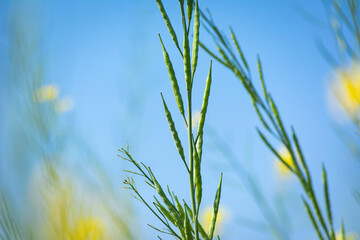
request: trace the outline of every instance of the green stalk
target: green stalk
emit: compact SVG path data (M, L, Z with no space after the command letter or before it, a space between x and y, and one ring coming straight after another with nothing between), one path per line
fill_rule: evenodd
M187 93L188 95L188 127L187 125L188 131L189 151L189 164L190 174L189 172L190 188L191 194L192 210L193 216L192 216L194 224L195 238L197 240L199 240L198 227L198 219L196 208L195 192L194 179L194 165L193 150L192 127L192 120L191 93L191 89L189 89Z

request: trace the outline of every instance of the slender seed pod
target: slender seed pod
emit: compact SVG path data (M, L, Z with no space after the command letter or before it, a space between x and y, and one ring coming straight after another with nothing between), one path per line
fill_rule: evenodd
M190 29L190 24L192 16L193 6L193 0L187 0L187 11L188 25Z
M194 16L194 33L193 42L192 57L191 61L192 69L192 82L193 80L196 69L198 58L199 40L199 36L200 30L199 32L200 24L200 15L199 11L198 0L196 0Z
M202 154L203 138L203 134L199 135L199 136L196 143L196 147L198 155L200 162L201 164Z
M199 208L202 196L202 187L201 170L201 164L199 156L195 146L194 144L194 170L196 189L196 199L198 208ZM199 211L199 209L196 210Z
M208 234L206 232L203 228L200 223L198 224L199 230L199 231L201 235L205 240L209 240ZM192 210L191 209L186 203L184 200L184 203L186 210L191 217L193 214Z
M221 194L222 178L222 172L221 175L217 191L216 192L215 198L213 206L213 212L210 224L209 231L209 239L212 240L215 228L216 222L219 206Z
M203 128L204 126L207 109L209 99L211 82L212 82L212 61L210 61L210 65L208 74L206 82L206 85L204 93L202 106L201 110L199 123L197 136L199 136L203 134ZM201 155L198 157L201 158Z
M280 155L274 148L270 143L259 129L257 129L257 131L259 135L265 144L282 163L287 167L289 171L294 172L292 173L297 174L293 168L285 161L283 159Z
M183 102L179 87L173 66L167 51L166 50L163 44L160 34L159 33L159 37L161 44L163 52L165 64L168 72L175 98L177 105L182 116L185 118L185 114L184 109Z
M166 117L172 134L175 142L175 144L180 155L186 166L187 166L186 162L185 161L185 157L183 148L179 137L175 127L175 124L169 111L162 94L161 95L164 107Z
M162 205L160 203L156 198L157 197L154 197L156 201L156 205L160 210L162 214L163 212L163 215L175 225L176 225L176 221L173 215Z
M191 65L190 54L189 41L188 36L186 32L184 32L183 52L184 56L184 65L185 79L187 91L190 92L191 88Z
M237 40L235 36L231 27L230 26L230 30L231 36L236 47L241 58L244 65L248 72L249 72L249 69L248 64L240 47L240 45Z
M154 183L155 188L162 199L167 208L174 219L175 221L175 225L180 226L182 225L182 221L175 207L170 201L167 197L163 190L161 186L156 179L154 175L150 172L152 179Z
M181 218L185 218L184 217L186 213L183 208L178 199L176 195L173 197L175 198L176 206L179 212Z
M260 78L262 87L263 93L267 102L269 102L268 94L265 83L263 75L262 67L261 63L260 58L261 57L257 56L258 68Z
M166 12L161 0L156 0L157 5L164 20L170 34L176 46L179 48L179 45L177 37L175 32L173 28L169 18Z
M323 175L323 179L324 191L326 207L327 214L330 227L330 234L333 239L335 239L335 235L333 226L333 222L331 208L329 192L328 185L327 176L326 171L324 165L322 167Z
M280 117L280 115L274 102L271 96L269 94L269 101L272 113L273 113L277 123L281 131L282 135L284 138L286 144L289 145L290 142L288 137L284 126L283 125L282 121ZM295 165L296 167L296 163L294 161Z
M193 240L192 229L188 215L189 214L185 214L184 219L184 226L183 226L185 230L185 236L186 240Z
M261 113L257 105L256 99L255 101L252 97L252 102L256 112L260 120L266 129L270 132L272 132L272 131L266 122Z
M340 237L341 235L341 240L346 240L346 236L345 231L344 222L342 218L341 230Z
M302 196L302 199L305 206L307 212L315 229L320 240L324 240L324 238L321 233L319 229L318 225L314 217L314 215L310 208L309 204L306 201Z

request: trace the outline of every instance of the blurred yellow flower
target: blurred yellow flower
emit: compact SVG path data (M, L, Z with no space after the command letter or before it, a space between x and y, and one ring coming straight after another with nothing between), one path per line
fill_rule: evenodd
M73 101L70 97L66 97L58 100L55 104L55 109L56 113L61 114L66 112L72 110L74 103L73 105Z
M192 129L194 129L198 126L200 119L200 112L198 111L194 111L192 114Z
M223 230L223 226L226 218L228 217L224 208L220 207L218 211L215 229L214 236L219 235L221 234ZM211 207L207 207L202 213L200 217L200 221L203 228L206 232L209 230L211 220L213 212L213 208Z
M276 158L275 161L275 166L276 170L281 177L288 177L291 172L286 165ZM294 163L290 153L285 147L282 147L278 152L281 158L292 168L294 168Z
M36 101L39 102L43 102L52 101L56 99L57 98L59 94L59 90L57 86L53 85L45 85L36 90Z
M77 222L77 224L75 227L75 235L73 239L76 240L86 240L84 239L91 240L104 239L104 229L105 225L102 219L90 218L84 218Z
M355 117L359 113L360 107L360 62L354 62L349 68L341 69L336 70L335 75L336 80L331 87L335 95L339 102L346 112L350 117Z
M115 236L119 233L111 224L111 220L103 209L101 204L92 193L88 192L81 181L74 176L70 171L58 165L47 165L45 169L43 165L34 172L32 183L33 188L31 190L34 195L34 204L36 213L41 212L41 218L37 221L39 231L36 231L38 235L36 239L69 240L88 240L119 239ZM33 218L33 226L37 220Z
M352 233L347 233L344 240L355 240L357 239L356 234ZM336 239L337 240L343 240L341 232L338 232L335 237Z

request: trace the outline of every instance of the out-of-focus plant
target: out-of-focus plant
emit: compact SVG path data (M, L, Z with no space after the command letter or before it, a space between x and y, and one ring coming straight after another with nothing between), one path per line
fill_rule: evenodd
M58 86L47 82L44 72L45 67L42 58L39 23L35 21L35 16L40 16L36 5L31 1L25 4L14 2L9 23L10 33L9 41L10 43L11 73L9 97L9 125L10 130L9 145L13 150L4 163L2 171L7 174L10 180L1 183L2 198L0 202L0 239L137 239L139 231L135 232L134 228L136 221L133 213L128 210L131 206L124 195L113 188L102 165L92 152L76 137L74 131L69 131L71 126L65 124L63 113L72 109L74 103L70 97L63 97ZM36 179L35 184L28 184L30 180ZM71 169L78 167L76 173Z
M187 163L185 157L184 150L173 120L162 94L161 95L167 120L178 151L181 159L189 176L191 204L187 204L184 199L182 203L175 194L169 187L165 188L159 183L150 167L146 166L145 164L136 162L130 154L128 149L120 149L121 157L129 161L137 168L136 172L130 171L127 172L142 176L150 187L155 189L161 200L154 196L154 201L150 203L146 201L138 190L133 179L129 177L124 181L126 188L131 189L135 197L148 207L151 212L161 221L166 230L162 230L150 225L150 226L162 233L170 234L177 239L200 239L200 235L203 239L213 239L217 218L220 200L222 177L220 177L220 182L215 197L210 226L208 231L204 230L199 222L198 218L202 196L202 181L200 169L202 157L203 131L210 91L211 79L211 62L207 80L200 117L197 134L193 135L192 100L192 88L198 59L199 37L200 17L198 0L196 2L189 0L186 1L187 8L185 14L185 0L179 0L182 19L183 33L183 49L181 49L175 32L161 0L155 0L158 6L161 14L165 22L171 37L183 60L187 98L187 117L185 112L183 100L173 66L168 53L159 34L161 46L163 50L164 58L178 108L188 132L189 158ZM192 55L190 51L189 36L191 19L194 14L193 42Z
M276 206L272 206L257 177L255 172L249 169L242 163L232 147L213 129L210 139L213 143L215 149L216 149L222 154L234 173L245 187L247 192L263 215L265 221L251 219L249 216L236 216L235 221L246 227L259 231L266 232L275 239L288 239L291 232L291 222L283 208L279 209L277 206L282 204L276 204ZM281 176L289 176L290 171L280 162L276 159L276 169ZM288 158L283 158L286 162L292 159L287 157ZM277 201L281 196L275 196ZM283 149L281 154L286 153Z
M293 166L290 165L288 161L285 161L277 150L260 129L256 129L265 144L272 152L287 168L299 181L304 191L302 198L305 208L316 232L319 239L326 239L335 240L335 234L333 222L333 216L330 203L330 197L325 167L323 166L323 187L325 212L320 208L321 204L317 197L314 189L311 175L297 136L293 127L291 130L291 134L289 134L273 99L266 87L263 76L262 65L258 57L258 68L262 90L262 96L257 90L253 83L248 63L231 28L230 29L231 37L234 43L236 49L235 51L227 38L219 29L215 24L211 17L201 13L202 18L207 25L206 28L209 34L212 36L217 47L218 55L213 52L202 43L200 44L203 49L219 62L233 72L240 81L250 96L255 110L266 132L283 145L291 155Z
M360 23L359 19L360 9L358 0L338 1L340 0L328 0L323 2L327 15L327 23L330 25L331 33L334 37L336 42L335 52L330 50L321 42L319 42L319 48L322 54L332 67L334 71L329 83L331 106L332 110L336 111L341 109L340 115L345 115L354 125L356 132L360 132L360 66L359 62L360 52ZM336 124L336 131L344 141L357 159L360 159L360 141L357 135L352 134L353 130L349 130Z

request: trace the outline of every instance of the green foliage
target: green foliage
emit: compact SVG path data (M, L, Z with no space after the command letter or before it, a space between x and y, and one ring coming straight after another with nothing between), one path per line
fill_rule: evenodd
M170 34L183 59L187 99L187 117L185 113L183 101L173 67L172 63L160 36L159 36L164 56L165 65L166 65L175 98L180 114L183 116L188 135L189 156L188 163L186 161L182 144L169 109L162 94L161 95L167 120L179 154L186 168L189 178L191 202L191 207L183 200L183 206L179 201L177 197L167 185L168 193L163 190L164 188L157 180L151 168L142 163L137 163L130 154L128 149L120 149L120 157L132 163L137 170L128 172L133 174L142 176L150 187L155 189L162 202L160 202L155 195L153 203L148 203L137 189L134 180L129 177L124 181L126 188L132 190L133 196L147 206L147 207L162 223L165 227L164 231L150 225L149 226L162 233L169 234L178 239L184 239L189 240L194 239L199 240L200 236L204 239L211 239L213 238L220 201L221 191L222 176L215 196L213 214L209 233L206 233L198 220L199 211L201 202L202 194L201 161L203 137L203 130L210 92L211 78L211 62L208 76L206 81L206 85L201 112L199 127L195 140L192 128L192 88L198 59L200 16L198 0L195 3L194 9L194 1L187 0L187 9L185 17L184 0L179 0L182 20L183 32L183 49L181 50L174 30L161 0L156 0L160 11ZM194 26L193 30L194 34L192 48L192 55L189 43L189 34L192 15L194 15Z
M320 208L320 203L317 198L314 190L311 176L297 137L293 128L291 128L291 134L288 133L285 126L278 109L272 97L266 88L263 76L262 66L260 60L258 60L258 68L262 87L263 95L259 94L252 81L248 64L237 40L232 30L230 29L232 39L237 50L239 57L236 57L236 53L232 50L232 46L225 35L220 31L211 18L202 13L202 18L207 25L206 28L208 32L213 38L217 47L218 55L214 52L210 50L202 43L200 43L201 47L208 53L235 74L242 84L251 98L256 112L267 133L271 135L283 145L290 153L294 166L292 167L282 159L279 152L274 148L272 144L261 130L257 129L258 133L265 144L274 154L298 179L304 191L303 202L310 219L318 235L319 239L326 239L335 240L328 187L325 168L323 167L324 179L325 204L327 212L327 220Z

